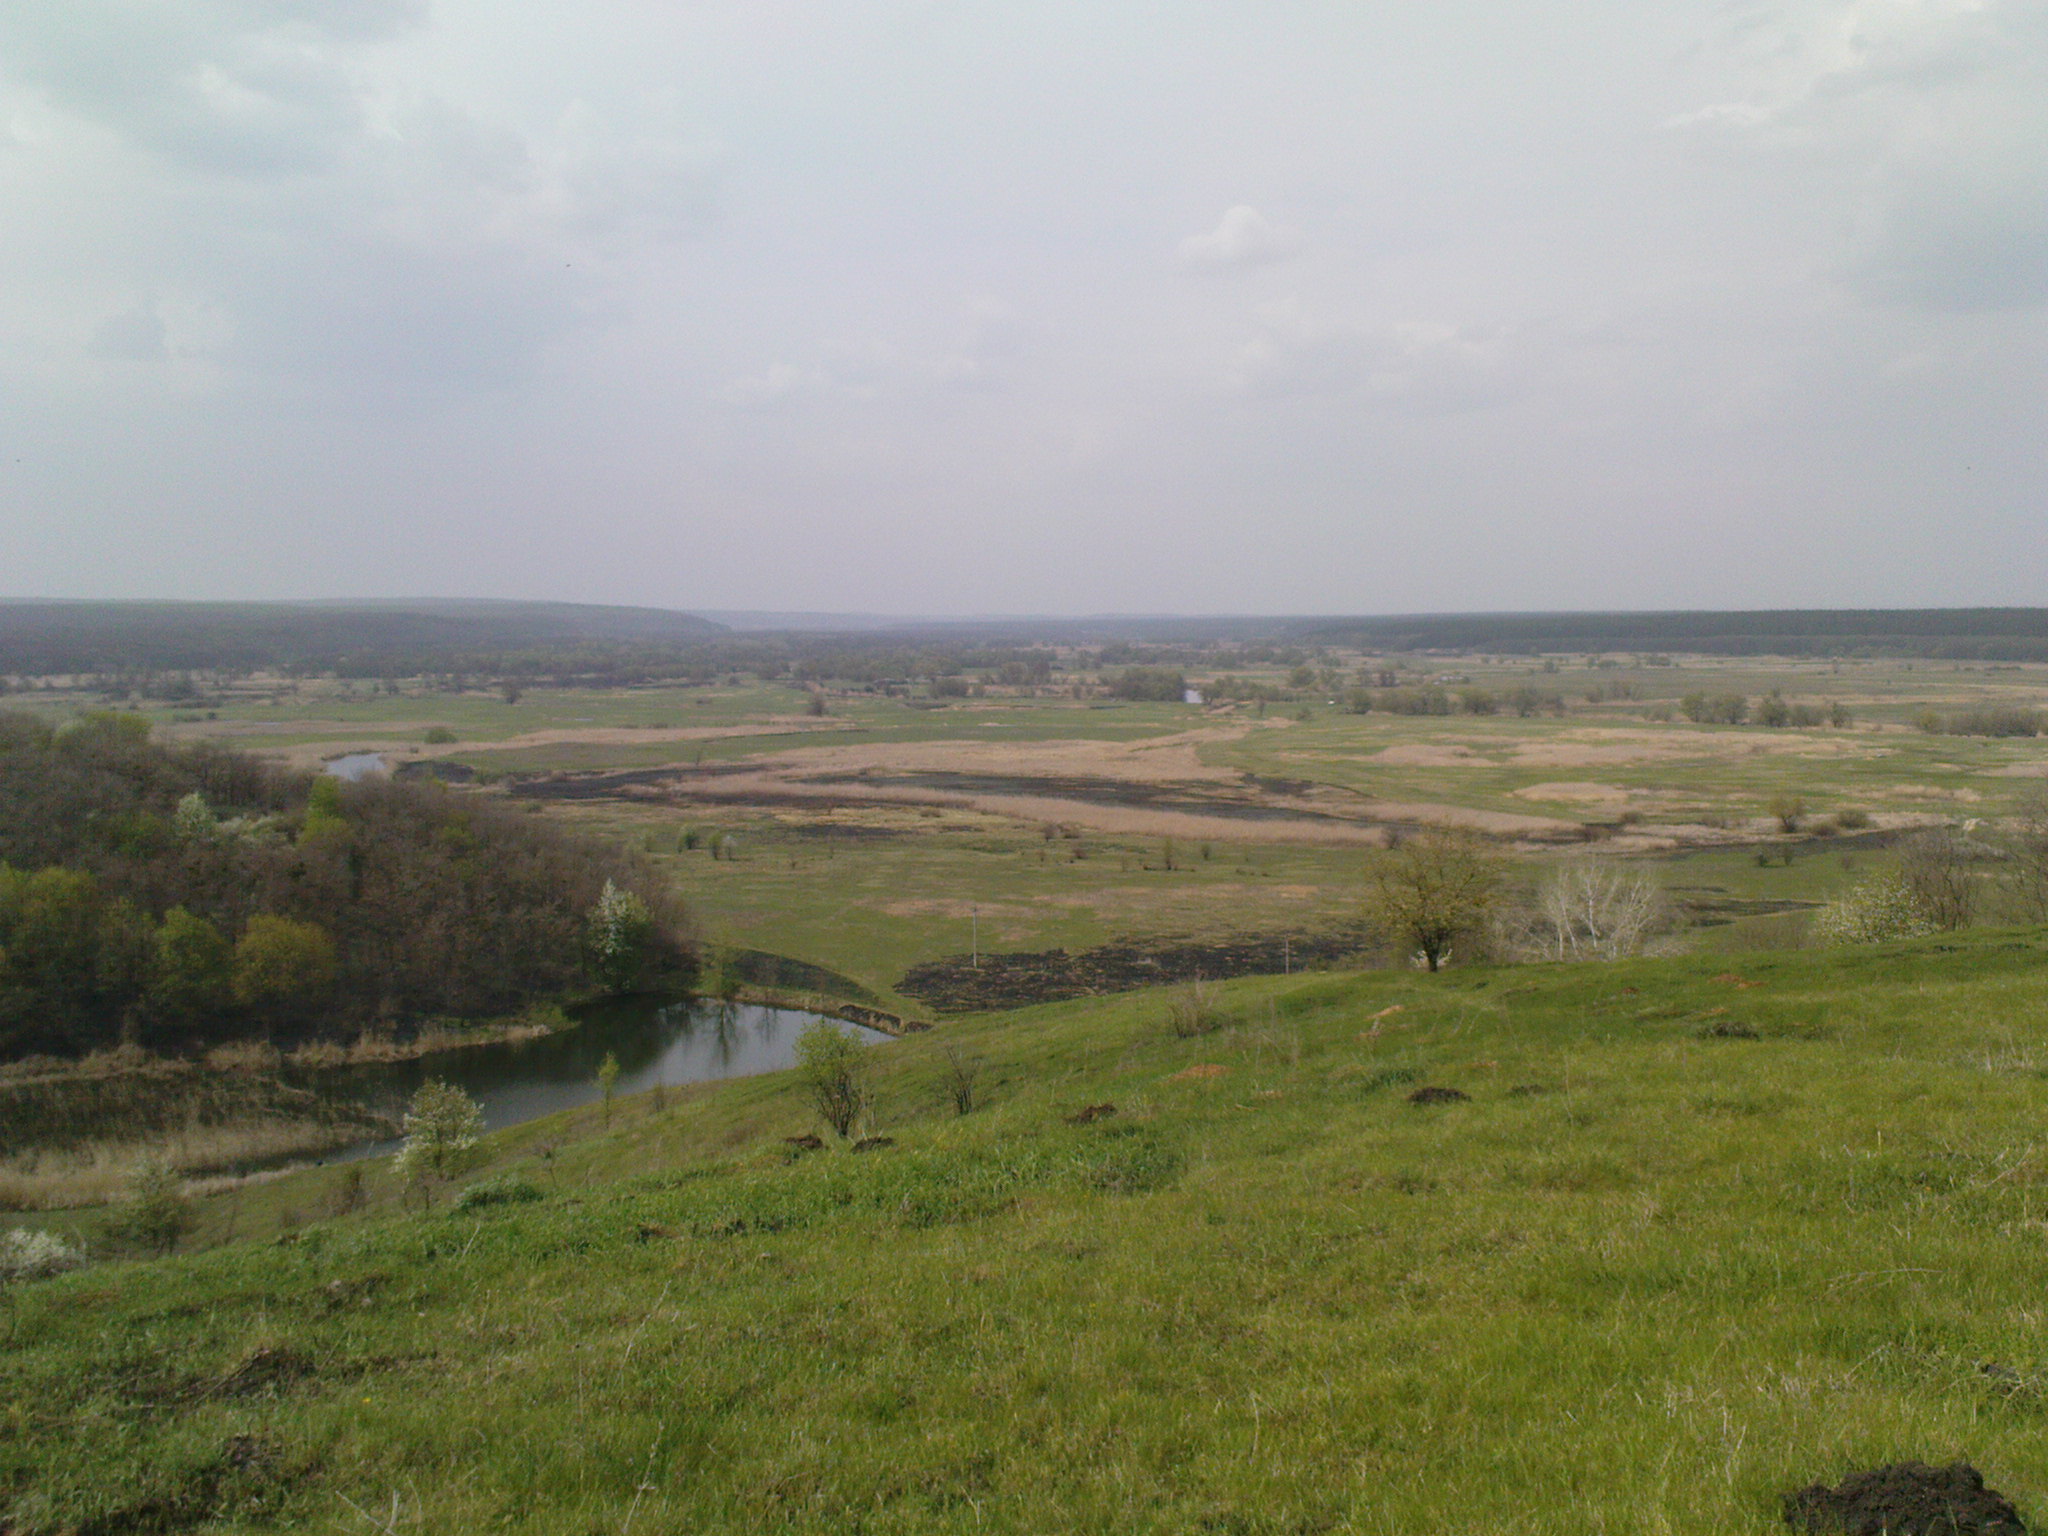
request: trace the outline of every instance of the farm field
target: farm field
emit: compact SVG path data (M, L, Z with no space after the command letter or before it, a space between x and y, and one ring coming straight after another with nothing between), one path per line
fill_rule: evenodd
M1176 1034L1160 992L960 1020L872 1053L874 1148L793 1146L816 1122L789 1073L559 1115L490 1138L478 1178L531 1193L499 1204L407 1212L389 1171L308 1170L203 1201L196 1253L100 1266L12 1292L0 1317L0 1513L23 1535L73 1529L936 1530L1770 1532L1787 1491L1893 1460L1969 1458L2032 1519L2045 1509L2041 1324L2048 937L1995 931L1860 951L1241 980L1216 989L1199 1032ZM947 1050L977 1065L978 1108L961 1117L947 1104Z

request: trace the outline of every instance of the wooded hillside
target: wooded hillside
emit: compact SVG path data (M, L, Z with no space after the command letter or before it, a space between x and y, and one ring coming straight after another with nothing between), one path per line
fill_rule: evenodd
M94 715L54 728L26 714L0 713L0 1059L38 1051L72 1054L125 1039L171 1051L244 1035L302 1038L408 1025L426 1017L489 1017L589 990L628 990L689 963L683 914L628 856L567 836L526 811L429 783L360 782L292 773L221 747L157 745L135 717ZM607 908L614 931L601 938L595 926L608 883L633 898Z

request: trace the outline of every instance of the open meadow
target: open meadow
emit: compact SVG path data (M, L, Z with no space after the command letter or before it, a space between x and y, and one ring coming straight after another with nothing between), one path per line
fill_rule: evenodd
M1217 987L1193 1017L1159 991L962 1020L866 1053L872 1102L863 1151L826 1137L799 1082L787 1072L558 1116L489 1137L469 1195L414 1209L386 1166L307 1170L204 1199L188 1255L107 1263L0 1295L0 1507L15 1532L194 1530L1363 1531L1766 1533L1791 1489L1901 1458L1968 1458L2025 1512L2045 1511L2043 1302L2048 941L2038 932L1995 932L1852 952L1266 978ZM973 1081L970 1113L952 1103L962 1061ZM89 1233L84 1214L42 1220Z

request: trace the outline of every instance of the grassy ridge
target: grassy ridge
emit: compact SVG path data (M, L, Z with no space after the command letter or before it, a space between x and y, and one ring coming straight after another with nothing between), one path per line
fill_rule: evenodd
M380 1169L366 1211L248 1242L329 1203L341 1174L329 1169L248 1191L233 1213L245 1241L172 1261L106 1266L9 1294L0 1315L0 1521L20 1530L276 1529L1243 1532L1469 1530L1767 1532L1784 1489L1897 1457L1967 1455L2037 1520L2047 1511L2048 1348L2042 1334L2048 936L2023 932L1865 952L1681 961L1242 982L1222 990L1217 1032L1175 1039L1156 995L1070 1005L949 1027L874 1057L885 1149L794 1157L782 1146L809 1118L788 1078L766 1078L561 1118L492 1138L496 1168L531 1177L546 1197L481 1213L400 1215ZM950 1040L983 1055L989 1106L959 1120L940 1108L936 1052ZM1404 1098L1416 1083L1459 1087L1468 1101L1418 1109ZM1066 1116L1105 1101L1119 1113L1085 1126Z

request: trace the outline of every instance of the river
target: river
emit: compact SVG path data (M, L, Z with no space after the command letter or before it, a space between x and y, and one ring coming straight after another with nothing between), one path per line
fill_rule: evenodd
M793 1066L797 1037L821 1017L808 1012L702 999L629 999L592 1008L575 1027L530 1040L462 1048L403 1062L324 1070L300 1080L324 1096L351 1098L397 1116L419 1085L433 1078L462 1087L481 1105L486 1129L497 1130L602 1099L596 1075L607 1052L616 1055L620 1069L614 1092L622 1095L668 1085L753 1075ZM326 1161L349 1161L396 1150L397 1141L378 1140L328 1154ZM828 1021L866 1044L888 1042L890 1036L856 1024Z

